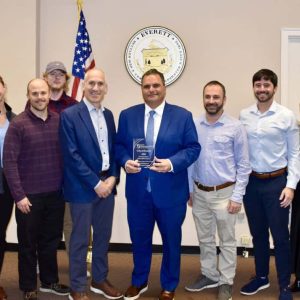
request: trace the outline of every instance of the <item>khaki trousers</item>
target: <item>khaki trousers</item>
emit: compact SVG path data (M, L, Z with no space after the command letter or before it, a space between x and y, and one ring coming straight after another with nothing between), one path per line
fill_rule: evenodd
M200 256L201 270L202 274L215 281L219 281L219 284L227 284L232 285L235 275L237 254L236 252L235 226L237 214L228 214L227 206L232 194L235 185L216 191L207 192L198 189L196 185L194 186L193 205L193 215L198 237L200 248ZM218 234L220 251L219 258L219 262L216 253L216 242L215 238L216 234L216 229Z

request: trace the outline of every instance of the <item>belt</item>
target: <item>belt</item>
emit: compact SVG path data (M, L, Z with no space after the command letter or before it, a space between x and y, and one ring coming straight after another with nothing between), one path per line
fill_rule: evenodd
M223 184L215 186L205 186L201 184L200 183L195 181L195 183L198 188L198 189L208 192L213 191L217 191L223 189L232 185L236 183L234 182L227 182Z
M252 171L251 175L256 177L260 179L268 179L276 177L283 175L287 171L287 167L271 172L258 172Z

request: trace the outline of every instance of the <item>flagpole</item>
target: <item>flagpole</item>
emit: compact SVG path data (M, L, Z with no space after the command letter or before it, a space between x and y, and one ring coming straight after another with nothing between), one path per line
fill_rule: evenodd
M78 11L79 16L78 29L76 35L76 39L72 67L71 88L69 93L71 97L81 102L83 95L83 90L82 90L85 73L89 70L95 67L95 62L92 51L92 47L90 41L88 32L86 26L86 21L83 12L83 0L76 0Z
M93 243L92 234L92 228L90 228L90 235L89 244L88 248L86 261L89 263L93 262L92 261L92 241ZM82 11L83 5L83 0L77 0L78 16L79 21L80 19L80 12Z

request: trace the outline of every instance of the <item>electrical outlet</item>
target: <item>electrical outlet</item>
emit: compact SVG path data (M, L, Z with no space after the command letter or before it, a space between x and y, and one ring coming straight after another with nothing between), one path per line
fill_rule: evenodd
M250 245L251 241L251 240L250 236L246 235L244 235L240 237L241 243L242 246L246 246Z
M244 258L248 258L249 256L249 252L246 250L244 250L242 254L242 255Z

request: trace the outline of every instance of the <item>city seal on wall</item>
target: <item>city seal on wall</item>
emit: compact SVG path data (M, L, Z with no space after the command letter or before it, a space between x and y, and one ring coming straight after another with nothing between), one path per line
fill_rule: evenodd
M186 51L183 43L179 36L169 29L158 26L152 26L141 29L132 36L127 44L124 57L127 70L130 75L137 83L141 83L142 74L147 71L154 68L163 73L165 78L166 85L170 85L178 79L184 70L186 62Z

